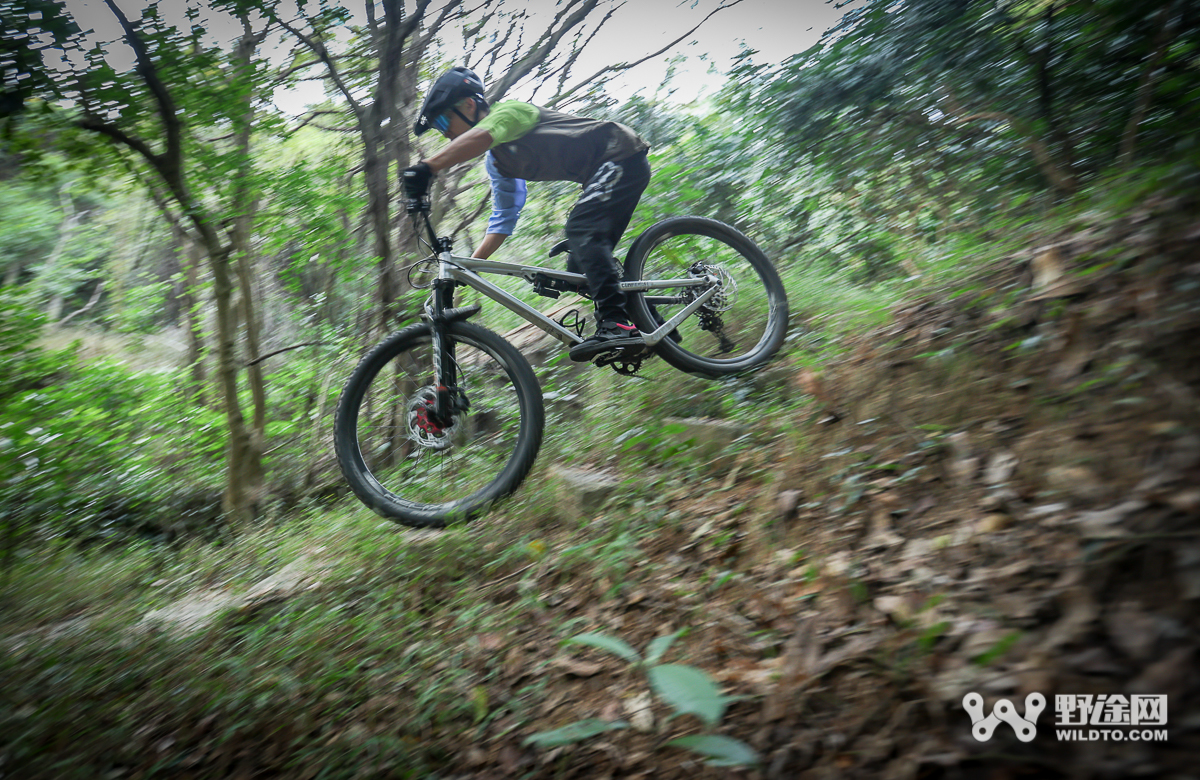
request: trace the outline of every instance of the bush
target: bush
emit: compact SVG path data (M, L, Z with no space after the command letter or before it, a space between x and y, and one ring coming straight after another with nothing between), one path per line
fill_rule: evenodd
M5 409L0 425L0 525L10 546L31 537L91 542L159 534L177 522L185 507L197 505L197 497L219 494L222 442L220 414L197 409L180 398L181 378L174 372L137 373L109 360L86 365L77 362L74 351L50 352L33 345L43 319L10 295L0 298L0 401Z

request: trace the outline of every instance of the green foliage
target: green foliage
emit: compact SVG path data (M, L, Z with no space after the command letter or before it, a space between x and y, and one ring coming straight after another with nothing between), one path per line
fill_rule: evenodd
M709 765L716 767L739 767L752 766L758 762L758 755L750 746L739 740L722 735L709 734L690 735L673 739L665 743L669 746L681 747L706 757Z
M526 743L543 748L552 748L572 744L586 740L609 731L627 728L629 724L624 721L606 721L601 719L593 718L575 722L559 728L534 734L526 739Z
M195 493L215 490L211 470L179 463L187 458L194 464L220 463L221 440L214 434L213 420L204 421L193 411L184 421L170 414L177 410L175 376L140 376L115 363L69 364L69 353L53 358L60 361L60 372L35 388L15 393L7 400L4 420L0 425L9 473L0 488L8 530L34 534L42 540L69 539L75 542L117 541L143 535L159 536L184 513L184 505Z
M59 361L33 346L46 319L43 314L25 303L15 290L8 288L0 288L0 404L4 404L17 394L32 388L49 378L55 371Z
M587 646L615 655L645 674L651 690L665 703L672 708L674 716L691 715L697 718L710 730L718 727L730 698L723 695L713 679L704 671L688 665L660 663L661 659L677 639L687 633L685 628L652 640L647 646L644 657L622 639L597 632L582 633L566 640L566 644ZM665 744L684 748L705 756L713 766L750 766L757 763L759 757L750 746L734 738L712 734L704 734L676 738ZM586 740L610 730L628 728L626 721L606 721L594 718L580 721L552 730L537 733L525 739L526 743L543 747L556 747Z
M593 647L613 654L632 664L640 664L642 660L640 654L631 646L620 638L598 633L584 633L575 636L567 641L571 644L576 644Z
M19 281L21 270L32 265L34 260L39 260L49 254L55 242L57 223L51 201L42 190L26 183L9 181L0 183L0 278L8 277L14 282Z
M746 102L764 103L787 119L785 134L793 144L855 186L904 172L910 187L937 190L946 177L978 179L1020 190L1047 184L1065 192L1117 160L1138 100L1152 99L1135 148L1148 157L1174 153L1197 107L1188 100L1200 90L1196 72L1183 63L1200 36L1200 20L1169 0L1136 4L1112 0L1084 5L1032 5L1002 0L972 0L957 3L923 0L898 5L890 0L874 0L852 11L814 47L775 69L744 67L735 77Z
M725 711L726 699L708 674L694 667L676 664L647 665L647 674L651 687L658 696L672 707L677 715L692 715L698 718L710 729L718 725Z

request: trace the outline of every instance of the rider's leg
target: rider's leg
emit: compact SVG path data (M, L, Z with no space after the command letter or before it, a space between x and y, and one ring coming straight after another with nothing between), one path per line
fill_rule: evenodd
M566 233L572 257L580 263L587 278L596 308L597 334L571 350L572 359L589 360L600 352L641 342L639 335L630 327L625 309L626 299L619 287L622 271L612 253L630 220L634 210L649 181L650 170L644 153L617 163L605 163L585 186L583 194L566 221Z

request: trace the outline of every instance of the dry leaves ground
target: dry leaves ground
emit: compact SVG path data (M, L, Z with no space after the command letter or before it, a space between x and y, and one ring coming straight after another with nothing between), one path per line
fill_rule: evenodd
M1200 770L1200 707L1197 702L1200 571L1200 224L1163 224L1146 211L1087 234L1066 233L994 273L974 296L913 302L879 332L863 335L856 355L820 371L794 370L795 388L818 399L819 412L793 422L804 429L795 452L752 453L741 460L773 475L769 493L752 475L730 486L728 476L714 475L711 493L676 497L669 507L687 521L642 546L651 574L607 601L608 584L569 583L547 601L556 621L582 616L581 628L617 633L635 645L686 625L686 661L705 669L744 699L733 706L722 729L755 745L763 762L753 770L706 769L685 755L655 747L693 724L666 724L655 734L620 732L548 756L520 748L519 734L473 750L470 777L719 777L1194 777ZM639 681L599 656L575 653L566 659L531 627L508 649L515 675L548 657L555 682L533 725L546 728L584 717L616 718L631 711ZM1054 694L1167 694L1169 739L1165 742L1060 742L1054 733ZM1051 703L1028 745L1003 726L986 744L975 740L961 699L971 690L982 693L989 713L997 700L1041 692Z

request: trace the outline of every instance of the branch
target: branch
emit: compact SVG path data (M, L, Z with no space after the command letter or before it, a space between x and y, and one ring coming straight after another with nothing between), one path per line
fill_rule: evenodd
M143 183L163 218L167 221L175 235L181 244L188 241L200 243L196 237L188 233L187 228L179 218L171 209L166 197L160 191L153 181L149 180ZM138 173L129 160L122 156L120 160L131 177L139 179Z
M280 19L272 10L271 18L305 45L326 67L329 78L345 98L349 104L356 117L362 117L363 108L354 97L350 88L344 81L337 67L324 44L320 39L308 36L289 23Z
M124 37L136 55L137 69L156 101L166 137L166 148L163 155L150 155L160 173L167 179L173 190L183 194L182 177L182 126L176 106L158 72L154 62L134 26L112 0L103 0L117 18L124 32ZM133 145L129 139L121 141L145 154L143 150ZM97 130L114 137L111 133Z
M502 98L511 86L527 75L548 56L570 29L581 23L598 5L599 0L569 0L562 10L556 15L540 38L533 45L528 53L523 57L493 86L488 95L489 102L493 103ZM580 5L578 9L568 17L567 13L576 5Z
M458 233L476 220L483 212L490 201L491 197L490 190L484 193L474 210L467 214L451 232L451 237L456 237Z
M695 26L660 49L632 63L618 63L614 65L606 66L580 82L570 89L551 98L546 104L549 108L561 104L565 100L607 73L625 72L647 61L664 53L695 32L712 16L721 11L743 2L743 0L734 0L723 3L707 15Z
M564 63L556 69L549 71L544 78L548 81L557 75L558 79L557 90L562 90L568 77L578 58L587 48L604 25L614 14L616 7L610 9L582 43L576 45Z
M252 367L266 360L271 357L293 350L311 346L319 346L325 344L325 342L305 342L276 350L258 357L243 364L246 367Z
M102 292L105 286L105 280L101 280L96 286L90 299L83 307L73 312L56 323L55 327L62 327L72 319L77 316L86 313L96 306L100 298Z
M323 116L343 116L345 112L323 109L312 111L306 116L293 128L289 129L285 136L286 138L290 138L302 129L310 124L319 129L328 132L346 134L356 132L353 128L341 128L331 127L316 123L317 118Z

